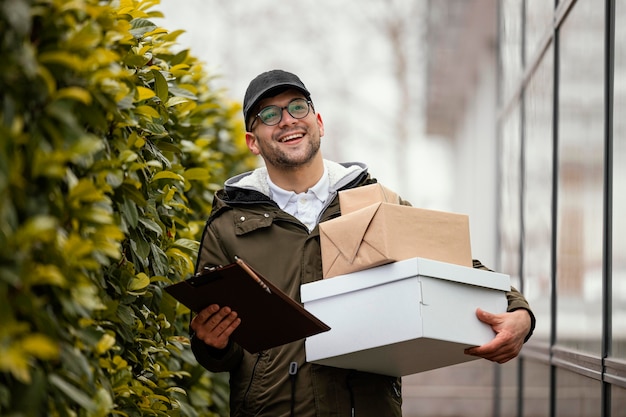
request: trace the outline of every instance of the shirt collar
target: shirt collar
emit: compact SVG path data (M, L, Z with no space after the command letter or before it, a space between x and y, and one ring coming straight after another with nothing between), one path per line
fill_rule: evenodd
M281 209L285 208L291 199L298 195L294 192L285 190L273 183L268 175L267 179L269 186L271 198L278 204ZM330 184L328 174L325 165L323 174L319 181L304 194L311 192L317 199L323 203L325 203L330 192Z

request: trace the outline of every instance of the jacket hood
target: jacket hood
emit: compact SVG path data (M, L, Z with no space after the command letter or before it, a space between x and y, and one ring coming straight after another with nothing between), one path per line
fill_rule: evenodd
M362 174L367 172L367 165L359 162L343 163L339 163L327 160L323 160L329 176L330 189L331 193L340 189L354 180ZM261 167L254 170L232 177L225 182L224 189L227 193L236 189L244 189L259 192L266 196L270 195L268 180L267 167Z

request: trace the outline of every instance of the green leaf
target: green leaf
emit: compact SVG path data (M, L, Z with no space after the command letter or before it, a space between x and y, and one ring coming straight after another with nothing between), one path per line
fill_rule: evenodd
M97 408L96 404L92 401L90 397L81 389L71 384L66 381L60 376L54 373L49 375L48 379L51 384L59 389L63 393L67 396L67 398L89 411L95 411Z
M155 24L148 20L143 18L132 19L130 32L134 37L138 38L151 31L152 31L158 27Z
M67 284L65 277L56 265L46 264L35 264L29 277L24 279L24 283L31 286L48 284L63 287Z
M155 174L152 178L152 182L162 179L172 179L180 181L184 181L184 177L178 174L171 171L162 171Z
M167 82L165 78L161 72L157 70L151 70L154 77L155 83L155 88L156 94L163 104L168 101L169 90Z
M166 103L166 107L172 107L181 104L187 103L191 100L190 98L182 97L172 97L168 99Z
M30 217L15 235L16 240L21 244L30 244L34 242L42 241L46 242L51 240L56 237L56 230L58 222L57 219L52 216L42 215Z
M105 197L103 191L99 188L89 179L81 179L76 185L72 187L70 191L68 196L68 200L73 201L77 203L84 202L95 202L102 201Z
M162 228L154 221L150 219L144 218L139 218L139 222L143 225L149 230L153 231L159 236L163 233Z
M45 360L56 359L59 355L59 345L48 337L42 334L34 333L26 336L19 342L24 352L37 358Z
M57 100L66 99L64 98L75 100L83 104L88 105L92 104L92 97L90 93L86 89L79 87L69 87L58 90L54 95L53 98Z
M191 180L209 180L210 176L208 169L204 168L191 168L184 171L183 176L186 180L190 181Z
M138 274L129 282L128 289L128 290L133 291L143 289L149 285L150 283L150 278L144 273L142 272Z
M182 97L187 98L193 100L197 100L198 98L197 96L188 90L184 89L185 88L174 87L170 87L169 92L173 95L177 97Z
M100 43L102 37L102 33L100 29L95 26L96 22L90 22L85 25L78 31L74 33L72 37L67 40L66 47L71 50L82 50L94 48Z
M140 189L137 188L134 184L127 180L120 186L120 194L123 198L127 198L132 200L136 205L142 207L146 205L146 201L144 196Z
M172 65L176 65L180 64L184 62L188 59L189 54L189 50L183 50L179 52L172 58L171 63ZM177 31L179 32L172 32L171 35L173 36L177 36L179 35L181 31Z
M54 64L61 65L73 70L78 71L82 70L83 62L80 57L74 54L64 51L57 50L53 51L44 52L39 55L39 61L44 64Z
M183 248L188 251L192 253L196 253L199 248L199 241L184 238L180 238L175 241L175 245L180 248Z
M121 205L122 211L121 209L121 214L128 224L133 228L137 226L139 220L139 216L136 203L133 199L129 198L124 198L124 199Z
M157 110L150 106L146 105L142 105L135 108L135 112L142 115L149 117L151 119L158 118L162 117L161 116Z

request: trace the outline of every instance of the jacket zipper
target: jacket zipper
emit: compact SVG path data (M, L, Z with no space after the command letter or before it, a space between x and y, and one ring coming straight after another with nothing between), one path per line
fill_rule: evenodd
M252 386L253 382L254 381L257 367L262 357L263 353L263 351L262 351L257 354L257 357L255 363L253 367L252 373L250 378L249 383L243 398L243 403L245 406L245 408L249 408L247 406L247 402L248 396Z

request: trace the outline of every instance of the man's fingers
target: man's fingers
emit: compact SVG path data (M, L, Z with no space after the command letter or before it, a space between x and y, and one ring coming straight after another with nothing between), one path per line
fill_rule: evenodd
M211 305L200 312L191 322L191 327L194 331L197 338L201 340L208 345L216 348L221 349L227 346L230 336L239 325L241 321L236 312L232 311L229 306L220 308L218 305Z
M230 322L223 330L220 334L220 337L225 338L228 340L233 332L239 325L241 323L241 319L240 318L236 316L236 313L232 313L234 314L234 318ZM226 321L221 322L225 324Z
M204 323L214 314L220 310L219 306L215 304L211 305L199 312L196 316L192 321L195 321L200 324Z

